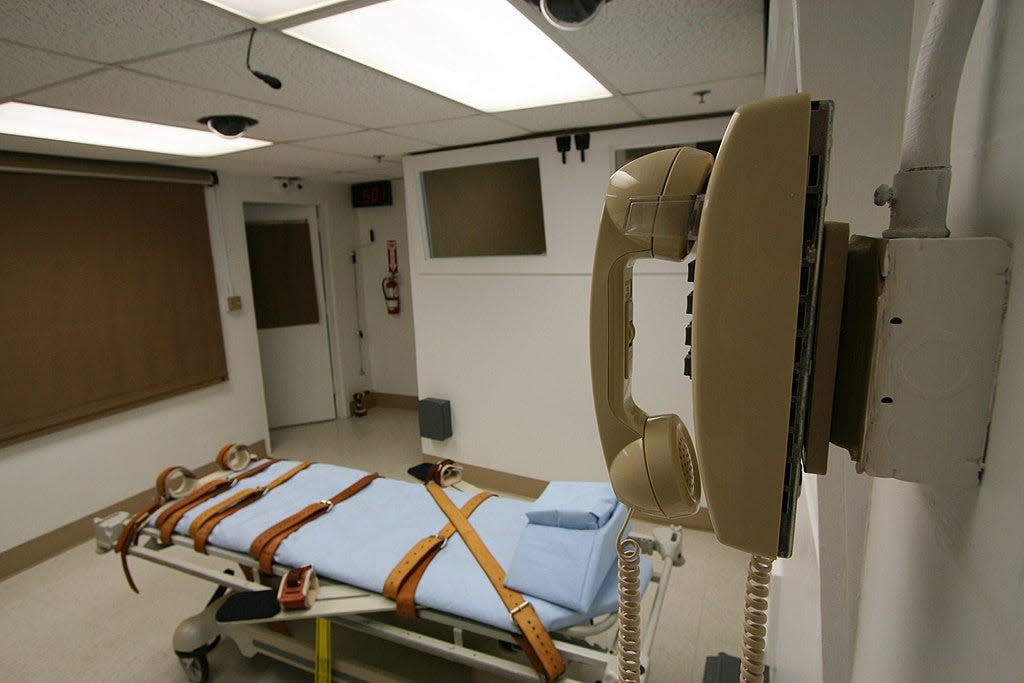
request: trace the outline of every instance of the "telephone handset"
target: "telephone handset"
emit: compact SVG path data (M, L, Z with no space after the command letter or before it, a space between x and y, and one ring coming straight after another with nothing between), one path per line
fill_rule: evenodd
M684 423L675 415L649 416L634 403L631 393L632 345L635 332L632 320L632 263L645 257L681 261L688 251L688 220L697 195L704 191L714 159L710 153L688 148L678 148L652 153L627 164L610 178L596 246L591 296L591 359L593 390L599 430L613 488L618 498L632 509L663 518L676 518L696 513L700 497L700 482L692 442Z

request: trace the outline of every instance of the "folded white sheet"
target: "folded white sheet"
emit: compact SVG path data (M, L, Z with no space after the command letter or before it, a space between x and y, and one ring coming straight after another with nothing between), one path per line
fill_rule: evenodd
M610 485L606 483L561 481L556 481L549 484L539 498L530 505L526 513L531 524L572 529L598 529L607 522L619 504Z

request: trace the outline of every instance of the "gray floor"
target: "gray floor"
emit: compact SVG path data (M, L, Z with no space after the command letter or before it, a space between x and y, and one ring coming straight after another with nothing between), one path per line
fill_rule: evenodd
M135 559L131 565L142 595L135 596L126 586L115 555L96 555L90 542L0 583L0 681L185 682L169 643L176 624L202 607L213 588L207 582ZM673 572L660 626L654 644L649 682L654 683L701 681L704 657L722 651L738 654L746 555L718 544L710 533L685 531L684 549L688 563ZM275 457L333 462L403 478L407 467L421 461L416 414L412 411L377 408L367 417L276 430L272 435ZM495 680L440 660L383 644L354 638L340 644L346 654L380 670L379 680L463 681ZM211 654L212 682L256 682L309 681L311 676L263 657L245 659L231 642L225 642ZM347 634L335 632L335 641L345 640ZM210 559L215 566L228 564Z

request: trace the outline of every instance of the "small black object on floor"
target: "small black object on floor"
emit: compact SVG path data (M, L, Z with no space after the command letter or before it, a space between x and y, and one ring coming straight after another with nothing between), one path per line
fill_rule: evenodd
M737 683L740 679L740 659L721 652L716 656L710 656L706 657L702 683ZM766 665L764 673L764 683L770 683L769 669Z
M407 469L408 474L420 481L425 482L430 478L430 471L434 464L427 462L413 466Z

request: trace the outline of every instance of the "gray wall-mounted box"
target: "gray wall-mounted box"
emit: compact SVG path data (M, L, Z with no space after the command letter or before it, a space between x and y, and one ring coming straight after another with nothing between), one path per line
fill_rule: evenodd
M444 440L452 436L451 408L449 400L434 398L426 398L419 401L418 405L420 434L423 437L438 440Z

